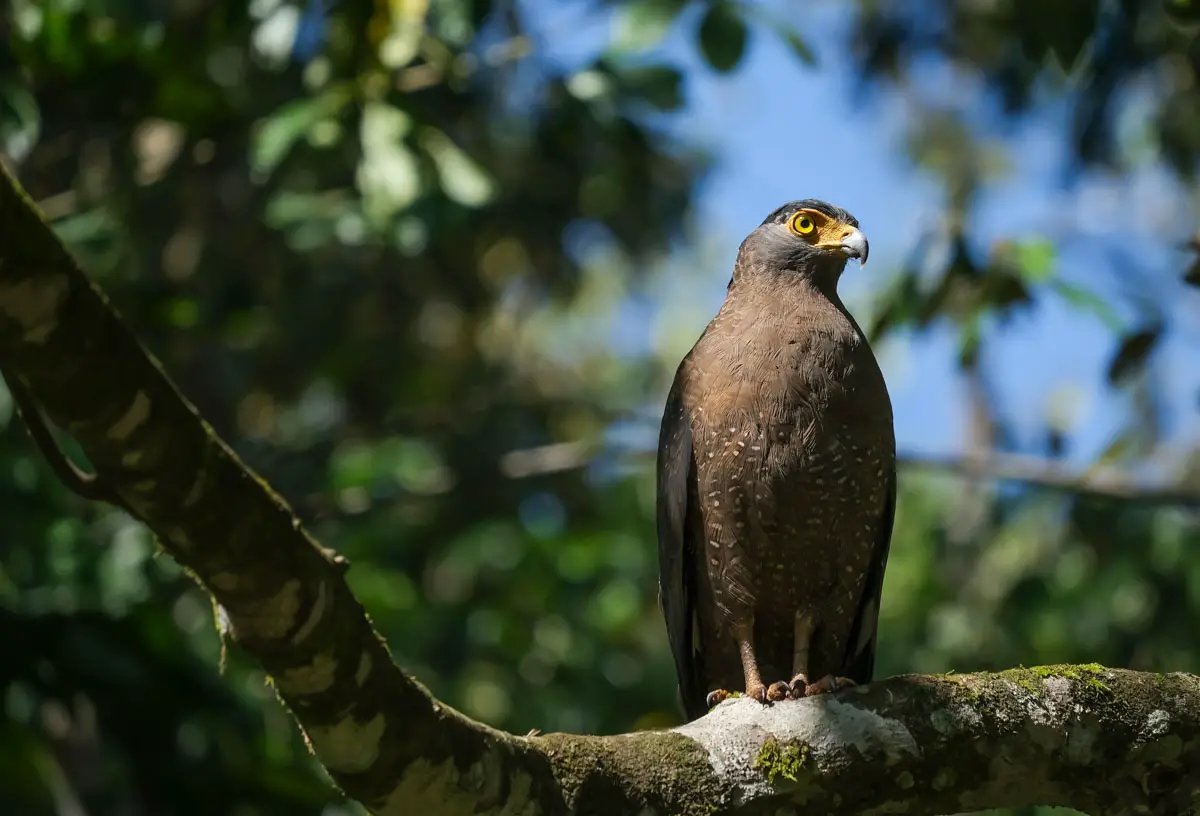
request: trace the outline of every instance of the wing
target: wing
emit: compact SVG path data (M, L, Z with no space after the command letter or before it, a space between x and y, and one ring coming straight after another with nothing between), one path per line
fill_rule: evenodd
M890 547L896 500L896 469L893 461L889 478L890 482L888 496L877 540L872 553L871 562L848 642L849 648L843 662L845 675L860 685L870 683L873 676L877 636L877 626L883 580Z
M698 593L695 560L690 529L694 516L694 483L696 478L690 415L683 399L683 380L687 357L678 370L667 400L660 431L657 461L657 527L659 550L659 599L674 660L683 705L689 721L704 714L703 658L699 643L694 637Z

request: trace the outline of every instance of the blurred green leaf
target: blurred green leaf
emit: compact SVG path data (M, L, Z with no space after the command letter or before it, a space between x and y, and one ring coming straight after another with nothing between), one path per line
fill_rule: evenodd
M1180 23L1188 24L1200 22L1200 0L1162 0L1163 7L1170 18Z
M1053 275L1057 251L1053 243L1044 239L1039 239L1018 243L1015 247L1016 261L1022 277L1029 283L1043 283Z
M424 440L395 437L385 441L377 447L378 467L408 491L415 493L443 493L450 485L452 477L436 448Z
M1120 317L1108 302L1093 292L1077 284L1067 282L1061 279L1056 279L1049 282L1049 288L1072 305L1091 314L1101 320L1107 328L1115 332L1121 331L1123 323Z
M347 441L336 449L330 463L330 485L333 490L338 491L369 486L376 477L377 469L371 447L359 442Z
M111 238L117 228L110 212L100 206L89 210L75 213L56 219L52 226L56 234L63 242L76 248L79 244Z
M1096 458L1090 467L1088 472L1094 472L1106 467L1111 467L1117 464L1131 452L1136 444L1135 434L1127 432L1122 432L1109 442Z
M166 319L173 327L182 330L193 328L200 322L199 305L194 299L184 298L178 298L168 303Z
M683 94L682 90L683 78L682 74L678 69L664 65L653 65L645 67L626 69L619 73L620 82L626 91L643 99L661 110L668 111L676 110L683 105Z
M40 114L37 103L32 93L26 88L14 83L0 83L0 146L14 161L20 161L37 142L41 125Z
M884 333L894 328L908 325L918 319L922 304L922 294L920 290L918 272L910 268L905 268L895 275L887 291L882 297L880 306L870 326L868 334L871 341L876 342L881 339Z
M747 21L757 22L770 28L779 36L798 59L806 66L812 67L817 64L816 55L805 39L792 24L793 15L782 13L773 5L762 3L741 4L738 9L745 17ZM784 13L792 10L789 6L783 6Z
M958 364L963 368L968 368L974 365L977 361L980 344L982 340L982 313L977 311L970 315L960 330L959 339Z
M490 175L440 131L431 128L423 131L421 141L422 146L433 160L438 170L442 189L453 200L465 206L479 207L489 202L496 193L496 184Z
M71 3L51 3L44 6L42 10L40 36L51 60L72 73L78 71L82 64L83 56L71 40L71 26L76 10Z
M364 108L361 125L362 156L356 172L356 180L363 199L363 213L369 222L380 228L388 224L393 216L409 207L424 192L425 186L418 157L406 140L413 127L413 118L395 106L379 102L370 102Z
M1127 334L1121 341L1109 365L1107 376L1110 383L1118 384L1143 367L1146 361L1161 339L1163 328L1159 323Z
M660 41L686 3L686 0L635 0L625 4L616 13L614 35L611 46L614 50L621 51L634 52L646 50Z
M302 138L321 121L338 115L354 96L353 86L348 83L334 83L313 97L302 98L284 105L265 120L256 131L251 145L251 161L255 171L268 176L289 153L297 140Z
M700 50L711 67L720 72L725 73L733 70L740 62L744 54L748 37L747 27L737 7L728 2L715 2L709 7L701 21L698 31Z
M817 58L815 53L809 46L806 40L797 32L790 28L782 27L779 30L780 35L791 50L804 64L810 67L815 67L817 64Z
M1076 65L1085 47L1093 37L1098 17L1100 3L1096 0L1016 0L1014 14L1022 19L1021 29L1026 50L1035 59L1048 52L1056 57L1064 71L1071 71Z

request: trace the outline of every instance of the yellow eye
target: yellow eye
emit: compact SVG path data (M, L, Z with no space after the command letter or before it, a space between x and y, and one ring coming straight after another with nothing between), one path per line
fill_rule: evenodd
M815 225L811 217L802 213L794 217L792 223L793 229L801 235L810 233L814 230Z

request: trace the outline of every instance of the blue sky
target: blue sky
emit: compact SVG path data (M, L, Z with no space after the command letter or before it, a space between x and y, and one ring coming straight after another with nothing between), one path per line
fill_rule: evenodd
M686 14L653 51L687 70L688 106L667 125L682 139L708 147L719 163L700 191L697 222L705 233L691 245L679 247L658 289L650 324L691 341L719 306L740 239L780 202L803 197L822 197L854 212L872 242L871 263L862 271L851 265L841 285L847 303L861 317L925 228L942 217L942 191L935 178L914 168L903 149L909 111L886 87L864 96L847 53L851 3L809 3L801 29L819 58L816 69L803 66L781 40L760 27L754 30L745 60L732 75L717 75L702 63L693 44L694 14ZM1048 238L1059 250L1057 273L1108 298L1123 321L1138 322L1128 289L1172 305L1171 332L1159 355L1176 382L1166 388L1168 433L1174 442L1200 443L1195 392L1200 385L1200 356L1191 352L1200 340L1200 293L1177 282L1186 257L1173 247L1184 240L1195 221L1184 190L1152 161L1126 177L1071 172L1067 131L1069 104L1052 98L1027 121L999 132L978 79L956 75L944 66L929 60L917 67L926 95L969 107L981 130L1005 155L1009 170L988 184L972 219L971 238L982 250L998 239ZM1116 341L1109 327L1048 294L1028 313L996 332L985 361L1022 448L1039 450L1051 404L1068 405L1070 462L1088 464L1111 440L1126 415L1126 398L1107 387L1104 377ZM878 351L894 401L899 447L907 452L947 455L962 448L965 424L961 384L955 368L957 341L953 329L943 326L916 336L896 336ZM645 333L645 309L630 309L616 332L636 336ZM1137 138L1139 88L1129 89L1124 128ZM1114 265L1108 253L1115 249L1129 252L1133 266ZM577 32L574 43L609 34L601 25L598 31Z
M739 242L777 205L796 198L820 197L853 211L872 242L871 265L861 271L852 267L841 283L844 299L865 325L877 295L922 234L943 217L942 190L935 178L914 168L904 148L911 111L905 98L887 85L867 88L856 81L848 50L855 3L821 0L800 3L766 0L744 6L766 8L791 21L817 55L817 68L806 67L768 27L754 24L747 56L730 76L713 73L697 55L694 32L701 8L694 3L644 56L686 69L687 108L659 122L682 142L703 146L718 162L699 192L694 235L678 245L650 292L632 293L619 312L609 340L618 354L656 352L673 366L719 306ZM962 110L1005 169L989 177L967 230L977 253L984 256L996 240L1046 239L1058 248L1056 274L1105 298L1128 329L1148 319L1148 307L1163 307L1170 330L1156 355L1166 437L1177 452L1200 445L1197 392L1200 387L1200 293L1179 281L1187 259L1179 247L1196 228L1196 199L1159 165L1147 119L1155 89L1150 78L1120 90L1118 135L1136 169L1120 176L1080 170L1071 161L1068 139L1070 101L1048 81L1037 89L1041 107L1017 124L1000 116L983 77L966 74L931 56L909 65L913 80L905 89L925 102ZM1109 444L1127 416L1127 396L1108 388L1104 374L1118 339L1102 321L1039 290L1036 306L990 335L983 361L1020 449L1038 451L1052 407L1064 418L1070 463L1085 466ZM962 448L965 431L963 389L956 368L957 333L951 325L936 325L919 336L894 333L878 351L893 399L899 447L910 454L950 454ZM535 38L533 59L566 67L580 66L631 30L611 8L589 0L524 0L522 13ZM938 273L936 259L927 259L928 272Z

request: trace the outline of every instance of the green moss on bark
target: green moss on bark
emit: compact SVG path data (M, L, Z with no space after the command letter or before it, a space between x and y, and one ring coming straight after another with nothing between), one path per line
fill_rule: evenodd
M810 750L807 745L795 742L781 743L774 739L768 739L763 745L754 761L753 767L764 774L770 783L775 784L780 778L795 783L799 782L809 759Z
M712 803L721 798L721 783L715 776L706 751L685 735L667 732L645 732L618 739L605 739L556 734L531 739L550 760L554 775L572 812L585 816L631 812L663 814L672 813L681 816L710 816L714 812ZM695 803L677 811L679 802Z
M1031 667L1021 667L1000 672L997 677L1012 683L1038 697L1043 692L1043 681L1052 678L1061 678L1072 682L1077 696L1084 702L1100 699L1111 694L1111 687L1103 681L1102 677L1107 668L1097 663L1088 664L1059 664Z

